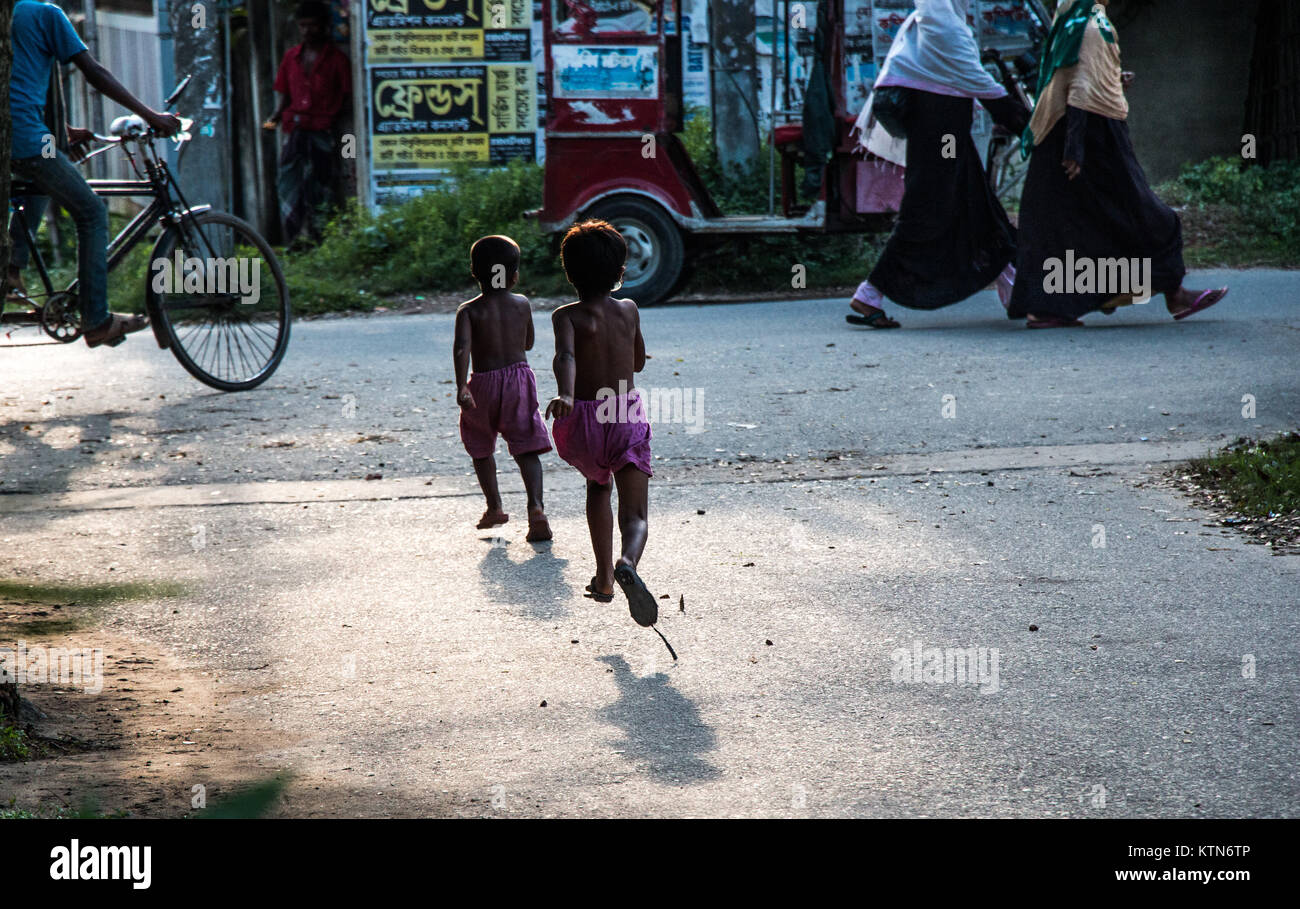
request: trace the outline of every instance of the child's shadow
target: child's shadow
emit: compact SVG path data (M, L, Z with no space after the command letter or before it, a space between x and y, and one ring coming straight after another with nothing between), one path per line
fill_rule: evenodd
M497 537L487 539L492 541L479 566L483 588L489 599L521 607L527 617L542 620L553 620L567 615L567 604L573 597L572 588L563 577L567 560L554 557L548 545L535 546L532 557L520 562L511 561L508 552L509 542Z
M643 678L636 676L622 655L608 655L597 658L612 668L620 694L619 700L601 711L602 718L623 730L626 737L616 744L631 756L645 761L652 776L667 782L703 782L717 778L721 772L701 755L716 748L716 736L712 728L703 722L695 705L672 686L667 675L659 673Z

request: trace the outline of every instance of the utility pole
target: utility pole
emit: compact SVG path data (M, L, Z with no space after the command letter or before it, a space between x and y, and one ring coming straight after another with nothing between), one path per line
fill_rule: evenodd
M5 199L9 199L11 129L9 95L12 59L12 52L10 30L14 0L0 0L0 193ZM7 229L0 231L0 281L6 276L11 253L11 240ZM7 683L0 686L0 699L5 698L5 689L9 687ZM12 688L12 704L16 706L17 702L16 688ZM8 216L7 205L4 213Z
M712 125L714 142L720 161L725 165L749 166L755 162L759 153L759 79L755 41L756 19L754 0L714 0L710 5L710 34L714 56L711 62Z
M169 8L174 66L177 81L187 75L193 75L193 81L181 104L180 110L195 121L191 131L195 140L187 144L177 163L176 173L183 192L192 204L208 203L222 210L231 210L231 160L232 138L229 134L227 56L222 28L225 18L220 4L214 0L197 0L192 4L171 2ZM154 104L162 99L151 99Z

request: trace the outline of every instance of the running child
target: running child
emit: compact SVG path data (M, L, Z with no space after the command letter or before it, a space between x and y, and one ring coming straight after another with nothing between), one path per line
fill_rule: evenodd
M547 405L546 417L554 417L553 430L557 453L586 477L586 512L597 568L587 591L597 602L611 602L616 580L626 597L633 618L640 626L653 626L658 618L657 603L636 572L647 538L648 481L651 476L651 431L638 390L633 387L633 374L643 369L646 356L635 302L610 296L621 284L627 253L627 242L611 224L593 219L571 227L562 241L561 256L566 276L580 298L552 313L556 347L554 366L559 394ZM618 490L618 520L622 546L617 563L612 556L611 480Z
M506 236L483 236L470 249L471 272L483 292L457 308L453 352L460 417L460 434L486 499L486 510L476 526L481 529L506 524L509 515L504 512L498 487L494 454L498 433L506 439L509 452L519 465L526 491L529 527L526 540L532 543L553 538L543 507L543 478L539 455L551 449L547 430L539 412L535 376L527 361L526 353L534 344L534 332L530 303L526 297L510 292L518 279L520 251L516 243Z

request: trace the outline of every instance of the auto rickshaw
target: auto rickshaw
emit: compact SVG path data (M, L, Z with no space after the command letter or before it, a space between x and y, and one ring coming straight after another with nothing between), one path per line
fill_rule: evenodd
M770 204L768 214L727 215L715 204L677 133L683 129L682 26L680 0L632 0L612 3L581 0L542 0L546 109L543 207L531 213L545 233L555 235L583 217L609 220L628 241L628 258L622 291L644 306L670 298L685 278L689 256L700 248L736 236L880 231L889 227L902 195L902 167L862 154L853 127L870 83L846 74L846 4L854 18L847 28L848 44L861 47L863 27L876 32L878 57L882 31L885 48L913 5L907 0L824 0L820 3L770 0L772 114L768 118ZM815 123L807 122L809 106L791 110L792 64L800 46L810 57L811 78L828 77L832 102ZM1025 18L1034 48L1039 45L1050 21L1039 0L972 3L972 16L988 17L985 25ZM1010 66L991 40L982 48L991 73L1027 96L1036 62L1021 53ZM993 137L992 121L984 114L982 147L988 148L991 178L1012 181L1014 137ZM797 185L797 167L809 170L810 194ZM808 148L830 148L817 161ZM821 146L804 134L819 129Z

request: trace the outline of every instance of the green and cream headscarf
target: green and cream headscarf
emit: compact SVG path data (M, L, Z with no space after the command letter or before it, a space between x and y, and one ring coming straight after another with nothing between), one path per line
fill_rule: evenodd
M1027 157L1035 146L1042 142L1065 113L1067 105L1119 120L1127 119L1128 104L1124 94L1121 76L1120 52L1116 32L1106 15L1105 7L1094 0L1073 0L1060 6L1044 45L1038 80L1039 93L1031 121L1022 138L1022 153Z

